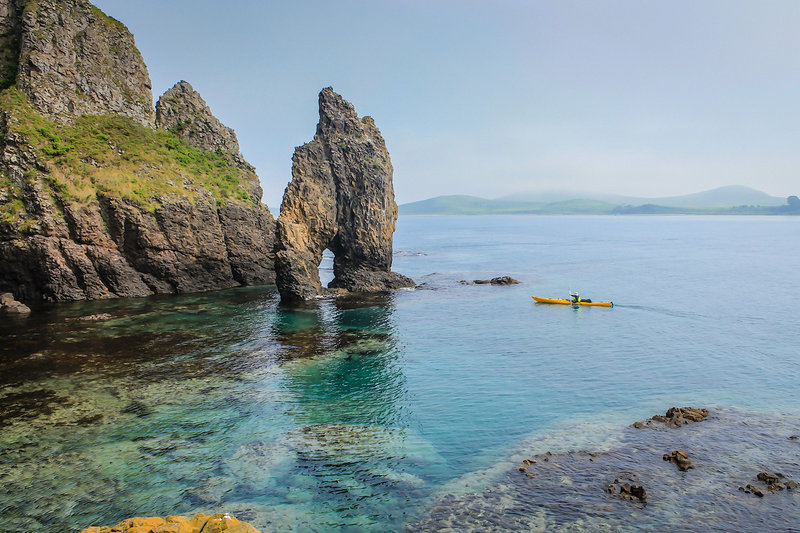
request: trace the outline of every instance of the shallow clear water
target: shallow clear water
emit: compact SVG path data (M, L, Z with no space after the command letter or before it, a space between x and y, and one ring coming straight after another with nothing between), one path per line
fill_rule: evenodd
M600 435L676 405L719 405L769 415L791 428L800 411L800 329L791 303L800 299L799 218L777 217L402 217L396 234L394 270L411 276L424 287L358 301L343 299L321 301L298 311L280 308L274 288L247 288L195 295L47 306L25 320L3 317L0 332L0 531L63 531L95 524L111 524L129 516L227 510L265 530L397 530L418 522L447 490L488 485L521 445L556 435L564 449L596 446ZM595 300L614 300L614 309L538 305L529 296L565 297L570 287ZM523 282L513 286L461 285L458 280L481 279L507 274ZM82 315L110 313L109 320L83 321ZM330 276L328 259L322 265L322 277Z

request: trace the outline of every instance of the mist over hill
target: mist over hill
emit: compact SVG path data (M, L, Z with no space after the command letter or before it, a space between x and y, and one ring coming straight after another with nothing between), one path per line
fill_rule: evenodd
M650 198L594 193L585 193L566 191L544 191L514 194L495 199L488 199L466 195L454 195L440 196L420 201L399 205L400 214L411 215L476 215L499 214L793 214L798 211L797 207L785 198L771 196L761 191L740 185L733 185L681 196Z

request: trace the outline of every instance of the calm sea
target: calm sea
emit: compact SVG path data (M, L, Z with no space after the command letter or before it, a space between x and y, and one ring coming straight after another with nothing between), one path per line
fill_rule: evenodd
M488 216L484 217L401 217L395 237L394 269L415 279L422 287L364 300L322 300L297 311L280 307L274 287L246 288L195 295L47 306L24 320L3 317L0 330L0 531L67 531L95 524L112 524L130 516L228 511L264 530L402 530L419 519L444 492L491 485L493 471L527 443L543 442L555 434L563 448L591 448L598 431L614 431L674 405L721 406L792 422L800 415L800 331L795 304L800 301L800 217L691 217ZM587 298L615 302L612 309L537 305L530 296L566 297L571 288ZM484 279L507 274L522 282L511 286L463 285L460 280ZM323 279L331 279L330 257L320 266ZM797 497L787 500L791 517L798 515ZM80 320L88 314L110 314L100 321Z

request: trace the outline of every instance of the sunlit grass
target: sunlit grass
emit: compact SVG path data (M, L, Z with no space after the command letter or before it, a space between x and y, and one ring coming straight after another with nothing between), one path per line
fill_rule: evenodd
M39 160L47 166L47 172L42 173L53 192L62 203L85 204L93 202L100 196L110 196L128 200L151 212L158 207L160 198L170 196L188 197L192 202L202 190L209 192L220 206L230 200L248 200L248 193L242 186L253 174L234 165L229 154L207 152L190 146L186 141L172 133L145 127L124 116L114 115L85 115L68 124L58 124L38 114L20 91L13 87L0 92L0 110L8 115L9 132L20 134L35 150ZM0 205L2 220L7 223L19 220L20 191L7 177L0 175L0 190L5 189L7 200Z

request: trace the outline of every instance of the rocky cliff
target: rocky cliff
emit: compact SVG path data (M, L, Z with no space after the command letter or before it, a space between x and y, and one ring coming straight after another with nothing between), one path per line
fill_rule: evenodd
M65 122L77 115L104 113L115 113L130 117L141 124L152 126L154 118L151 87L147 69L131 34L123 24L105 14L86 0L3 0L7 11L12 4L25 4L22 10L16 9L19 47L19 55L16 82L17 87L26 94L37 111L50 118Z
M328 87L319 94L319 122L314 140L296 149L293 157L292 180L285 191L276 233L276 282L283 301L295 301L311 298L323 292L318 271L324 249L330 249L334 254L334 279L328 286L355 292L373 292L414 285L413 280L391 271L392 257L392 242L397 216L392 180L393 171L389 155L380 132L370 117L359 118L352 105Z
M220 124L188 84L179 84L162 99L164 112L156 130L149 77L131 35L125 27L84 0L0 0L0 28L6 43L19 43L12 53L5 47L0 62L16 56L16 64L1 63L0 74L7 86L0 95L0 291L11 291L18 299L50 301L139 296L157 293L187 292L274 282L273 253L274 218L260 201L261 191L254 169L241 158L234 131ZM202 124L202 130L177 131L176 124Z

